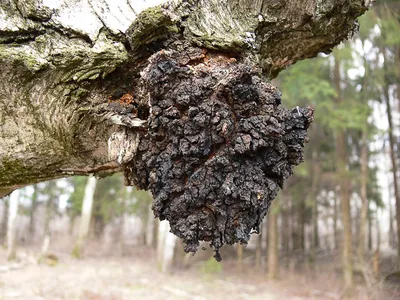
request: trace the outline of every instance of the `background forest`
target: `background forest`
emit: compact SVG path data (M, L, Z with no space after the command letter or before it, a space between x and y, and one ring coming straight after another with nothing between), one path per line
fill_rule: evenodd
M284 298L309 299L337 299L347 296L362 299L400 299L400 105L400 1L381 1L360 19L360 31L347 43L341 45L330 54L299 62L282 72L275 82L282 92L283 104L287 107L310 105L315 108L315 121L310 129L309 142L305 150L305 160L285 184L264 222L261 234L252 236L249 244L222 248L223 262L214 262L212 250L206 245L194 256L184 254L182 243L169 233L169 224L154 219L151 209L151 194L124 186L122 176L116 175L101 179L76 177L45 182L16 191L9 197L0 200L0 241L4 246L0 251L0 298L41 299L152 299L159 297L170 299L214 299L228 295L233 299L280 299ZM61 288L67 280L71 284L69 288Z

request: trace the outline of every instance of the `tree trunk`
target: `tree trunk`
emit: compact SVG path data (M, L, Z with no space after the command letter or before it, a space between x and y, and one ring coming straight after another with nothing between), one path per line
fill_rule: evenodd
M360 187L360 195L362 203L361 209L360 224L359 230L358 253L359 258L363 264L365 255L366 235L367 231L368 205L367 193L368 177L368 147L367 134L368 136L366 125L362 133L361 163L361 173L360 180L361 178Z
M367 227L367 223L369 204L367 196L368 178L369 149L368 140L368 125L369 127L368 121L366 117L362 131L361 151L360 160L361 169L360 180L360 195L362 204L361 205L361 212L359 230L358 255L362 265L366 264L364 261L366 244ZM367 84L367 79L370 75L368 62L365 56L363 58L363 63L365 71L362 81L362 87L361 92L362 100L366 101L368 99L366 94ZM365 42L366 41L362 40L362 44L364 55L365 53Z
M37 206L38 202L38 190L37 185L33 185L33 193L31 197L31 205L29 213L29 237L30 241L28 242L33 243L34 241L35 232L35 228L36 218L35 220Z
M74 175L107 174L123 170L127 184L150 190L155 198L154 209L156 216L171 222L171 231L183 238L188 252L195 252L200 240L209 240L219 258L218 249L225 243L248 242L250 231L257 230L278 188L302 159L301 149L307 139L306 131L314 115L311 108L288 111L283 108L279 92L262 78L272 79L283 69L301 59L314 57L320 52L327 52L357 30L355 19L367 10L370 1L360 0L331 1L325 4L316 0L255 1L245 0L223 1L216 0L160 1L165 5L148 8L150 1L117 0L63 1L18 1L4 0L0 6L0 14L6 16L0 26L0 158L0 197L16 188L39 181ZM265 151L275 156L264 167L259 164ZM245 184L240 192L232 179L237 177ZM236 234L237 221L243 222L242 234ZM192 203L204 203L202 208L193 208ZM233 165L236 156L243 158ZM234 166L229 171L224 165Z
M380 252L381 242L381 228L379 219L378 215L379 209L378 207L376 214L377 214L376 223L377 240L377 244L376 251Z
M7 234L8 213L9 211L9 199L10 198L6 197L2 199L4 203L3 213L2 214L2 218L0 226L0 243L1 245L5 244L5 242Z
M393 182L395 201L396 212L397 234L398 245L397 249L398 251L398 266L400 267L400 214L400 189L398 177L398 167L395 146L396 148L396 143L393 131L394 129L393 121L392 116L392 110L390 96L389 92L390 84L386 76L385 78L385 85L383 88L383 97L386 105L386 109L389 128L388 130L389 138L390 156L392 168ZM383 49L384 61L384 70L388 70L387 64L386 49Z
M339 128L337 133L336 140L336 172L340 188L340 193L341 209L343 229L343 247L342 251L343 263L343 275L345 283L345 288L348 289L352 288L353 284L353 273L352 250L352 228L350 212L350 182L348 178L347 167L348 161L346 133L343 128ZM335 58L334 67L334 83L337 93L336 103L339 104L343 101L341 85L340 62L336 51L334 57Z
M305 204L306 199L301 194L301 198L298 199L299 202L297 212L298 216L297 217L297 238L298 243L296 247L296 251L297 250L305 251L305 218L306 202Z
M339 245L338 230L338 205L337 200L338 196L338 192L336 191L334 196L333 211L333 227L334 245L334 249L338 249Z
M128 199L131 195L132 194L126 190L128 189L125 189L121 199L121 217L120 215L121 220L119 226L119 238L118 242L119 248L121 255L125 255L125 235L126 217L126 213L127 215L126 208L126 204Z
M291 208L290 212L291 220L291 228L292 250L296 250L298 249L299 239L299 230L297 225L298 223L298 208L297 210L298 204L296 203L299 199L295 199L292 195L290 198L291 202Z
M316 151L313 151L312 157L313 161L311 169L311 179L312 177L311 189L309 193L309 201L312 207L312 227L311 250L311 258L314 262L316 258L316 253L319 246L318 222L318 199L317 201L318 193L318 188L321 170L319 159L317 155Z
M237 265L240 271L241 269L242 271L243 263L243 255L244 249L243 245L239 244L237 244Z
M342 222L343 226L343 269L345 285L348 289L352 288L353 284L353 278L352 245L352 229L350 211L350 191L349 182L342 177L346 177L342 175L341 184L340 196L341 204ZM338 137L337 147L340 156L344 154L343 150L345 141L344 139L345 137L343 133ZM338 158L338 164L342 166L338 174L344 174L340 171L344 171L343 166L345 162L342 158Z
M83 254L85 244L89 233L90 223L94 198L95 188L96 190L97 181L95 177L89 177L86 186L82 206L81 216L80 220L79 233L77 241L75 247L73 251L73 256L77 257L81 257Z
M151 208L152 206L151 202L150 204L149 202L147 219L146 226L145 239L145 243L147 247L154 247L155 241L154 243L155 239L154 237L155 221L154 216Z
M159 267L162 273L166 273L170 272L173 260L174 252L176 241L176 236L170 232L170 227L169 222L163 221L159 223L158 237L157 244L157 258Z
M268 278L272 280L273 279L277 279L279 275L278 247L278 223L277 221L278 219L279 203L277 198L273 203L272 201L271 210L268 216L268 242L267 247L268 251L267 255L268 271Z
M379 278L380 272L380 258L379 260L380 253L381 237L380 224L378 215L378 211L377 209L376 216L377 214L376 221L377 240L377 245L376 249L374 253L373 262L373 266L374 274L376 278Z
M388 201L389 217L389 240L389 246L392 248L396 247L395 246L396 236L395 231L393 225L393 211L392 202L391 200L393 196L392 186L389 183L389 197Z
M371 250L372 250L372 225L373 219L371 214L373 213L369 210L368 215L368 249Z
M281 216L282 224L282 230L279 232L281 233L282 247L283 251L287 254L289 252L290 246L290 199L288 195L286 190L282 190L281 195L282 193L282 205L281 203L282 210L280 216Z
M17 226L16 221L18 213L19 200L20 194L20 190L16 190L10 195L9 202L8 218L7 231L7 259L9 260L13 260L16 258L17 236Z
M49 198L48 199L46 205L46 212L44 226L44 239L42 244L41 255L43 257L47 255L48 253L49 248L51 239L51 220L53 215L55 198L56 197L55 193L56 183L55 181L51 181L47 183L46 192Z
M262 229L257 237L257 240L255 258L255 263L257 270L261 270L262 268L262 245L263 231Z

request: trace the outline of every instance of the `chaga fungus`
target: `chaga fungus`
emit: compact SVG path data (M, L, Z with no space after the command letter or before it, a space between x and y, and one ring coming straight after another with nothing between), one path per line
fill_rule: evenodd
M160 51L149 58L149 64L142 72L142 86L141 95L150 107L147 131L142 134L134 161L122 166L128 183L151 191L154 197L153 209L156 217L170 221L171 232L184 240L186 252L196 252L200 241L207 241L216 250L215 259L220 260L219 248L224 244L247 243L253 230L258 231L261 223L284 180L292 174L293 167L303 161L303 148L307 140L307 129L313 119L313 109L297 107L289 111L282 106L280 92L272 85L262 80L257 69L235 59L221 55L206 54L200 48L184 54L172 51Z

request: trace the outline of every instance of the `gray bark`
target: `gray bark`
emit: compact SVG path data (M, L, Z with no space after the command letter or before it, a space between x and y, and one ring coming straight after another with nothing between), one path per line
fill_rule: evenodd
M323 1L315 0L280 1L266 0L250 1L246 0L226 1L208 0L174 1L155 8L147 8L156 2L124 0L52 1L40 0L20 1L2 0L0 7L0 135L0 197L9 194L13 189L40 181L73 175L101 174L119 171L119 163L126 161L132 153L126 149L135 149L138 143L137 137L120 129L126 127L135 128L146 123L135 117L128 117L116 109L108 110L107 102L130 92L138 85L141 71L150 55L161 49L182 49L189 45L239 54L242 60L251 62L262 68L264 74L270 78L275 77L279 71L301 59L313 57L320 52L327 52L354 32L358 28L354 20L367 9L370 1L358 0Z

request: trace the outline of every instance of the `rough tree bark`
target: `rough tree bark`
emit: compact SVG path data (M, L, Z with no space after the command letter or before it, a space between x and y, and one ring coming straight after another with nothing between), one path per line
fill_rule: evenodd
M307 127L312 120L313 110L298 108L288 111L282 107L280 93L265 80L274 77L283 69L301 59L314 57L320 52L327 52L357 30L356 18L367 10L370 0L286 0L230 1L208 0L170 1L95 0L81 1L2 0L0 8L0 132L0 197L21 186L43 180L74 175L103 174L123 170L127 183L151 190L155 197L154 210L157 217L171 221L171 230L186 241L186 251L196 251L199 239L209 241L216 250L224 243L246 242L252 229L256 230L283 180L291 174L293 166L301 162ZM163 2L162 6L148 7Z

